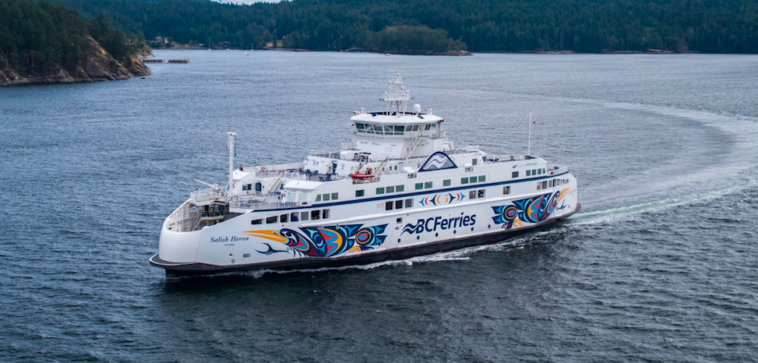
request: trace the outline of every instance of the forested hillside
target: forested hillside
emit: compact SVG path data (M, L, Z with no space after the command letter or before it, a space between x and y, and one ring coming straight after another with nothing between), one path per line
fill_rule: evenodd
M292 0L274 4L260 3L247 6L215 3L205 0L61 0L89 16L103 13L108 20L127 32L142 32L149 40L157 36L168 37L181 44L214 43L228 42L231 47L247 48L252 44L259 48L270 42L286 47L319 50L343 50L354 47L375 51L424 54L443 50L466 49L479 52L570 51L584 52L661 50L681 52L693 51L714 53L758 53L758 2L751 0Z
M29 82L62 79L73 81L103 77L107 79L109 73L121 73L132 70L141 74L147 72L133 57L140 46L139 42L128 43L124 33L111 27L102 16L88 20L61 4L52 4L44 0L37 3L32 0L0 0L0 84Z

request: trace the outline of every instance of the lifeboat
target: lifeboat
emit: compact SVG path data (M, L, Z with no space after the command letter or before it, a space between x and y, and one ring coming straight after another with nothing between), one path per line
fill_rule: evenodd
M358 173L359 172L355 173L349 174L350 177L354 179L369 179L375 177L375 175L373 174L368 174Z

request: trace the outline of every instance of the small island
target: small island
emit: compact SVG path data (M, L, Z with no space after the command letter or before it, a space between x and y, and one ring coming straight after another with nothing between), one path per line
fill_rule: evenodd
M0 86L39 83L62 83L85 82L128 79L132 77L150 75L150 70L138 58L150 53L150 49L140 35L129 39L121 32L111 27L101 15L90 21L82 17L62 4L52 4L44 0L36 3L32 0L5 0L0 3Z

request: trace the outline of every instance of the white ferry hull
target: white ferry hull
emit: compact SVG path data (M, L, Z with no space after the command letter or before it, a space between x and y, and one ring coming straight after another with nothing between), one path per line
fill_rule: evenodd
M249 213L211 227L191 232L174 232L167 229L165 222L161 236L159 253L150 258L151 265L163 268L171 275L187 275L249 270L288 270L361 265L393 260L400 260L473 246L496 243L550 225L579 211L580 205L574 187L536 193L531 197L497 198L470 201L453 205L418 207L361 218L348 218L317 222L262 225L251 228L250 220L260 218L254 213ZM532 204L541 203L536 208L522 203L523 209L514 206L514 201L529 200ZM422 196L413 199L420 202L429 198Z

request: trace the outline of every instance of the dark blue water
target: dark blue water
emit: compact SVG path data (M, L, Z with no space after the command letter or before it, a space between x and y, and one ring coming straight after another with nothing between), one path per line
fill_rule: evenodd
M154 65L152 77L109 83L0 88L0 361L269 362L509 362L679 362L756 361L758 356L758 190L756 167L758 159L758 56L709 55L476 55L472 57L410 57L367 54L316 53L195 51L159 53L160 58L191 58L189 65ZM161 221L197 187L192 178L222 183L225 177L225 131L238 132L238 158L247 165L297 161L313 150L333 149L349 139L345 129L353 110L378 106L390 70L401 70L416 102L440 115L458 145L478 144L493 154L520 153L526 150L527 112L534 111L537 121L532 142L533 153L571 167L579 180L583 212L558 227L493 246L367 267L279 274L260 272L166 281L162 270L148 266L147 259L156 252Z

